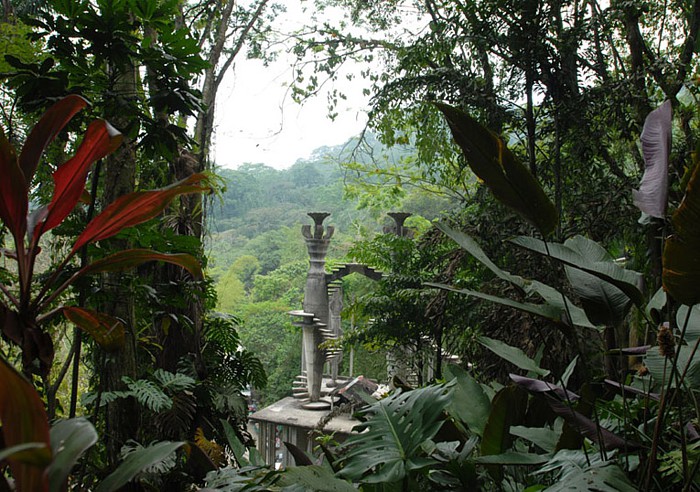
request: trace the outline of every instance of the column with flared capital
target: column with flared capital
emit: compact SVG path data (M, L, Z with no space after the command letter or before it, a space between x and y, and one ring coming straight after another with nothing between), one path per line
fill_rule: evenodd
M314 226L306 225L302 226L302 233L306 243L310 264L304 294L303 308L304 312L313 314L320 324L328 326L329 318L329 304L327 278L325 270L325 259L334 229L331 225L324 228L323 221L331 214L323 212L307 214L314 220ZM325 360L324 353L317 345L323 341L321 334L316 329L312 330L303 330L303 349L309 389L309 398L311 402L320 400L321 381Z

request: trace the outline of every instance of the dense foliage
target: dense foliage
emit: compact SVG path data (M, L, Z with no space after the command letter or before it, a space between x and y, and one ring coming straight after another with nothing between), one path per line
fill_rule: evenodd
M699 198L697 44L700 27L700 1L413 1L320 0L306 2L308 26L279 39L271 23L282 7L266 0L180 3L145 0L55 1L46 3L5 1L0 4L0 44L7 47L1 60L0 207L3 264L0 270L0 355L1 489L34 490L90 489L231 490L692 490L700 486L698 390L700 362ZM286 312L300 307L308 258L299 230L306 211L330 211L337 230L327 268L357 260L385 273L377 283L353 276L343 279L345 347L356 351L354 372L383 379L385 356L402 369L392 394L360 410L358 432L342 443L323 435L317 457L293 450L299 466L277 471L263 462L245 428L248 389L261 404L287 395L299 365L300 339ZM325 148L283 172L255 163L213 175L209 155L217 88L240 54L271 59L277 42L290 44L296 61L290 94L301 102L343 76L363 85L372 105L368 131L340 148ZM400 209L413 213L404 230L392 230L383 213ZM344 94L332 88L328 102L332 117ZM356 74L343 68L350 58L362 65ZM214 187L211 200L199 195Z

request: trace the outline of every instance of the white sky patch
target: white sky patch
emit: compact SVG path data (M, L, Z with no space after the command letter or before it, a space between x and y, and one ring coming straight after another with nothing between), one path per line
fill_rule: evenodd
M296 104L292 99L288 87L293 78L294 55L285 56L282 52L277 61L266 66L259 60L240 59L234 69L229 71L221 85L217 99L213 145L213 159L217 165L227 168L235 168L245 163L262 163L281 170L292 165L298 160L309 157L315 148L341 144L361 132L367 122L368 98L361 93L365 84L359 76L360 66L349 61L344 69L359 75L351 82L340 76L334 87L346 95L348 100L340 100L334 111L339 115L332 121L328 118L327 91L323 91L303 105ZM286 30L295 24L300 26L305 19L298 5L288 5L288 11L282 21ZM330 82L327 88L332 89Z

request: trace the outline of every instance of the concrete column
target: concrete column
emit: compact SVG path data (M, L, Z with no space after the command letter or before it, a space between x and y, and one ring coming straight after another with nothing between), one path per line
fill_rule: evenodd
M312 313L317 320L312 326L304 322L303 331L303 350L306 369L310 401L314 402L320 400L320 390L325 360L324 352L317 346L324 340L318 328L329 324L329 306L327 277L325 271L325 259L334 229L331 225L324 229L323 220L331 214L322 212L308 214L314 221L314 226L306 225L302 226L302 233L305 239L310 262L304 294L303 309L305 313Z

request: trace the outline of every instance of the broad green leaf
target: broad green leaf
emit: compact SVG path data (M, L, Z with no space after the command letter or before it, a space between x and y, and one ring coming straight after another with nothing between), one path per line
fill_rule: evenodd
M660 324L662 321L662 309L666 306L667 302L667 296L662 286L657 291L647 303L645 308L645 312L649 318L653 320L655 323Z
M34 387L0 356L0 417L2 436L4 440L4 445L9 448L28 443L43 443L45 447L23 451L21 456L15 456L8 460L19 490L34 491L48 491L48 480L44 472L51 460L51 454L48 419L42 402Z
M551 453L555 451L561 433L546 427L532 427L514 426L510 428L510 433L515 436L520 437L529 441L538 446L545 451Z
M700 389L700 349L693 354L692 351L693 346L685 345L675 347L679 351L678 356L677 368L680 374L682 374L687 365L689 367L684 381L691 389ZM668 358L661 354L658 346L649 348L643 362L654 379L655 384L663 385L667 385L672 373L671 366L674 359ZM672 388L676 386L675 376L671 382Z
M129 482L141 472L147 468L166 459L179 448L186 444L185 442L176 442L162 441L147 447L138 449L128 455L115 471L108 476L95 488L95 492L113 492L118 490Z
M89 223L77 239L72 249L72 253L76 252L84 245L111 237L126 228L142 223L155 217L162 212L171 200L177 196L182 194L201 193L209 190L209 187L198 184L209 180L206 174L198 173L162 189L129 193L120 197L108 206L96 217Z
M560 312L551 306L538 304L520 302L505 298L468 289L460 289L448 285L429 282L425 282L425 286L438 288L443 290L447 290L499 304L533 314L547 318L557 322L561 322Z
M682 330L685 325L685 333L684 340L690 345L694 344L699 337L700 339L700 305L696 305L689 307L686 305L681 305L677 311L676 320L677 326L679 330Z
M91 336L104 349L110 351L116 350L122 347L124 343L125 331L123 323L118 319L106 314L83 308L72 306L63 308L63 313L66 318Z
M65 482L73 467L84 453L88 449L96 443L98 438L97 432L91 422L83 418L75 418L67 420L61 420L53 425L50 432L51 442L54 457L48 469L49 485L50 492L59 492L64 489Z
M480 335L477 340L480 344L487 348L506 361L511 363L524 370L531 371L542 376L547 376L551 371L542 368L532 359L525 354L521 349L510 346L501 341Z
M517 309L521 309L550 319L556 322L585 328L596 329L598 328L589 321L584 311L556 289L539 281L528 280L501 269L491 261L475 240L463 232L452 229L444 224L438 224L438 228L490 270L499 278L508 282L523 290L528 295L536 295L544 301L545 305L523 304L522 308L517 305L510 305ZM484 294L481 298L494 302L498 302L496 296L489 296L488 300ZM571 323L567 322L571 314ZM541 306L542 310L538 308L532 306Z
M639 273L621 268L610 259L600 255L600 245L581 236L577 236L568 240L564 244L556 243L546 243L536 238L521 236L510 240L515 244L545 256L549 256L566 265L575 268L599 278L613 285L623 292L639 307L643 306L645 299L641 289L642 277Z
M77 95L69 95L52 105L42 116L39 122L35 125L27 138L19 158L19 164L27 183L31 183L41 157L45 149L72 118L77 113L88 105L88 101Z
M510 432L510 428L521 423L525 415L527 404L527 393L516 386L508 386L499 391L492 400L492 409L482 437L480 452L482 456L493 455L501 455L510 448L512 440ZM498 479L502 473L500 469L491 467L489 471L494 478Z
M688 306L700 303L700 250L700 165L696 164L685 192L684 198L672 218L675 234L667 238L663 253L663 264L662 281L665 291L679 302Z
M479 436L483 435L483 430L487 422L491 406L490 400L479 383L466 371L460 367L455 365L450 365L445 368L447 378L456 380L451 400L447 408L448 414L466 424L470 431Z
M250 465L250 462L244 457L245 447L238 438L233 428L229 422L221 418L220 420L230 448L233 453L237 463L241 467Z
M203 275L200 262L193 256L189 254L168 254L146 249L130 249L115 253L99 260L93 262L82 269L75 277L79 276L101 272L119 271L136 267L144 263L151 261L161 261L173 264L184 268L188 271L196 278L202 278Z
M303 487L303 490L311 490L321 492L355 492L358 490L350 483L336 477L332 470L326 467L315 465L287 468L281 475L277 484L281 486L288 486L299 485Z
M365 483L387 483L402 480L412 471L422 469L436 463L434 459L424 456L423 445L434 437L443 424L443 412L450 400L451 382L446 385L436 385L396 394L377 402L364 411L368 420L364 423L354 428L357 432L349 437L341 447L348 452L342 457L343 469L338 473L342 477Z
M568 365L561 377L561 382L564 386L568 385L568 381L573 374L578 361L579 355L576 355L572 361Z
M464 112L447 104L435 103L448 121L454 139L461 149L468 164L475 174L486 184L497 199L514 210L539 229L544 237L554 230L558 223L558 213L535 178L507 147L501 139Z

